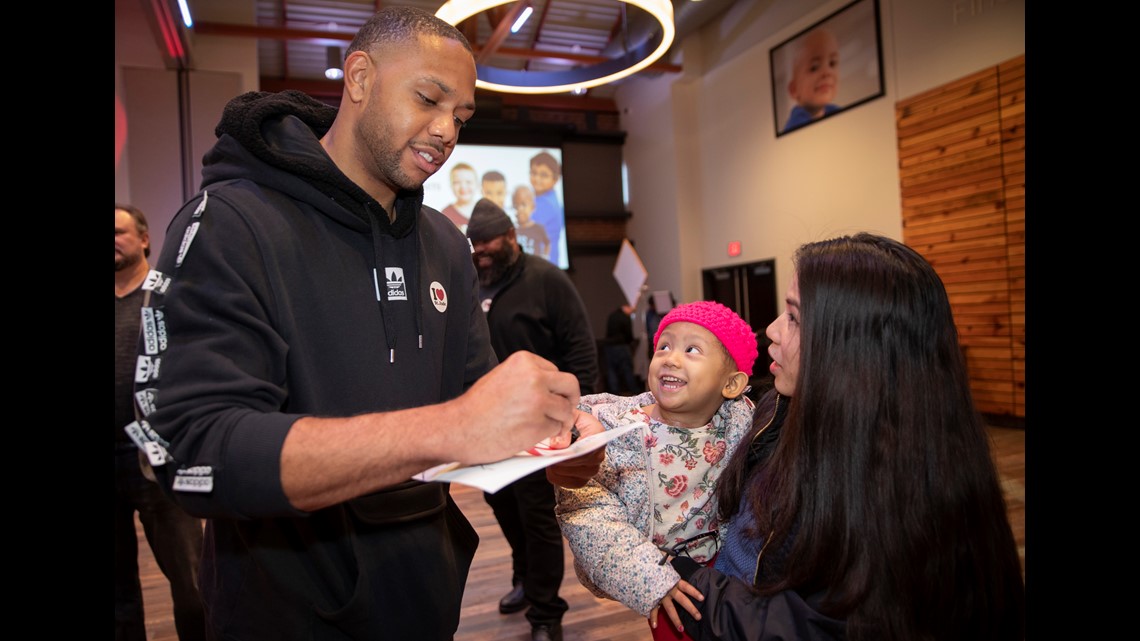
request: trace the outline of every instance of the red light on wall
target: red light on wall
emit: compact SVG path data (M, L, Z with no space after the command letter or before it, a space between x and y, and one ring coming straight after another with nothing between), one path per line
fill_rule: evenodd
M151 0L152 7L164 40L168 56L181 62L185 62L185 51L182 44L180 33L172 16L169 7L164 0Z
M118 168L120 160L127 136L127 115L124 107L117 93L115 96L115 147L116 169Z
M728 250L727 252L729 257L735 257L740 256L742 250L740 241L730 241L728 244Z

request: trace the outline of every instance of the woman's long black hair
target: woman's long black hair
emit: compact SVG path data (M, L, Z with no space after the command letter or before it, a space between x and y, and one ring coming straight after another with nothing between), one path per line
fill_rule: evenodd
M972 401L965 364L945 287L928 262L910 248L887 238L866 233L803 245L794 256L800 295L800 367L796 390L774 449L756 472L745 478L746 446L738 449L717 490L723 518L732 517L743 495L757 521L751 536L772 536L768 550L787 550L775 572L766 571L756 588L764 595L791 588L805 593L825 591L824 613L847 619L849 638L907 641L930 639L1019 639L1023 637L1024 593L1020 564L984 425ZM757 413L755 430L771 417Z

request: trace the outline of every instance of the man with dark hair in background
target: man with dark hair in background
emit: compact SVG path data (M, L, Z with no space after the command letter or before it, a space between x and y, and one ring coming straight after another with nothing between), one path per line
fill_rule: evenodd
M562 371L576 375L582 395L592 393L598 370L596 348L585 307L568 276L549 262L520 251L514 226L503 209L486 198L477 202L466 232L473 246L472 259L479 275L481 307L486 313L495 352L501 360L518 351L532 352L549 360ZM564 572L563 539L554 511L555 500L554 487L540 471L519 479L493 494L484 494L512 550L512 589L500 602L500 613L507 614L527 609L526 617L532 626L532 641L561 641L561 620L569 604L558 595Z
M144 608L138 564L138 540L134 516L136 511L156 562L170 584L175 626L180 640L205 639L205 620L198 588L198 566L203 538L202 522L185 512L167 496L153 479L147 464L124 428L135 422L133 391L141 317L146 293L142 286L149 272L150 239L147 220L142 211L130 205L115 204L115 295L116 315L115 338L115 526L115 640L120 641L142 641L146 639ZM154 322L152 313L147 322Z
M137 380L140 395L155 401L144 409L146 446L156 454L159 483L190 513L208 518L200 581L212 636L229 640L376 639L450 641L458 627L463 591L479 538L442 483L411 481L413 475L443 463L478 464L498 461L549 437L555 449L569 445L572 425L586 435L602 431L600 424L575 409L580 394L575 378L534 354L518 354L497 365L481 309L468 240L444 215L423 205L423 182L446 163L475 107L475 64L469 43L457 29L422 9L392 5L373 14L348 47L339 110L297 91L244 93L227 104L216 130L219 140L205 155L201 191L182 207L170 225L153 284L154 310L165 316L164 347ZM549 479L579 487L597 471L601 451L546 468Z

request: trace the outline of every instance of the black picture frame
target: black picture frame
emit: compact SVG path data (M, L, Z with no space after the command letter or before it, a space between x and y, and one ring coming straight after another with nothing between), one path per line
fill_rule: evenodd
M775 132L778 137L831 117L885 95L884 87L879 0L855 0L769 50ZM834 71L830 74L826 73L830 66Z

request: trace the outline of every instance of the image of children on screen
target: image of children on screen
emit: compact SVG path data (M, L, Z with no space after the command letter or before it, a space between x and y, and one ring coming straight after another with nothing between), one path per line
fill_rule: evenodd
M482 196L501 206L516 226L518 240L523 251L548 260L564 270L569 268L565 223L562 150L558 147L458 144L447 164L424 183L424 205L436 210L465 232L474 205Z

